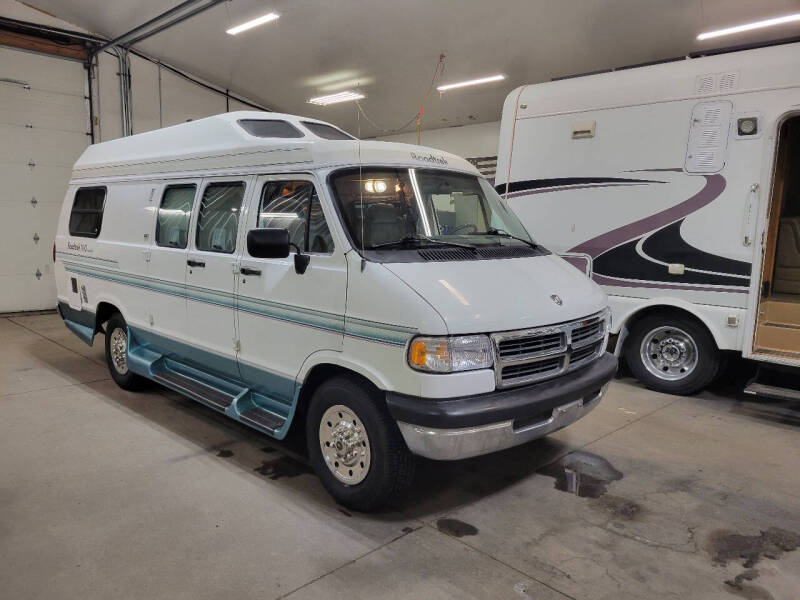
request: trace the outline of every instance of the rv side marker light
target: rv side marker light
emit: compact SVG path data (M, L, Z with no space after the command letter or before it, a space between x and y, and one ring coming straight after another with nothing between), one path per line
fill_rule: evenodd
M482 78L455 83L442 85L437 87L437 91L442 92L452 89L489 83L504 80L506 75L499 74Z
M309 99L307 102L313 104L324 106L331 104L362 99L366 97L365 95L357 92L349 91L344 91L338 93Z
M697 36L697 40L704 40L743 32L762 28L800 21L800 13L753 22L718 30L702 33Z
M226 33L230 35L235 35L237 34L255 27L278 19L279 15L276 13L272 12L267 14L226 30Z

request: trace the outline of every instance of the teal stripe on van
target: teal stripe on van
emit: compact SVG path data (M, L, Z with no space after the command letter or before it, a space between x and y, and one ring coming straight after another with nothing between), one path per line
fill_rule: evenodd
M108 281L233 309L237 307L247 313L341 334L352 337L386 344L404 346L412 336L418 333L417 329L351 317L343 315L299 307L248 296L236 296L232 293L189 285L179 284L147 276L132 274L65 260L64 264L67 271L94 278Z

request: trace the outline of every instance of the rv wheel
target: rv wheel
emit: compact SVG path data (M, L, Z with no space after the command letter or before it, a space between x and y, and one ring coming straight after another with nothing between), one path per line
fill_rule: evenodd
M120 387L126 390L132 390L139 389L145 380L131 371L128 366L128 329L125 321L121 314L115 313L106 324L105 347L106 359L111 376Z
M357 510L368 511L382 506L393 496L409 484L413 476L414 463L396 424L388 412L378 390L348 376L338 376L322 384L313 394L306 421L306 433L309 457L316 473L327 490L340 504Z
M677 315L651 315L640 320L634 325L626 342L625 358L635 377L650 389L671 394L688 395L702 391L716 376L720 367L720 356L713 339L704 327L693 319Z

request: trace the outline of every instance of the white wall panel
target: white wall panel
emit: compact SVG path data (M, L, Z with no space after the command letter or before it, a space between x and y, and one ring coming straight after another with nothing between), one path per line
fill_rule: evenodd
M159 66L152 62L131 54L130 59L132 84L131 88L132 102L132 126L134 134L160 128L159 70Z
M427 146L450 152L463 157L484 157L497 155L499 138L500 122L493 122L421 131L421 145ZM417 133L413 132L375 138L381 140L417 144Z
M168 126L225 112L226 105L224 96L197 85L165 69L162 69L162 99L163 125ZM136 86L135 80L132 86Z
M122 125L120 107L119 66L117 57L108 53L104 52L99 55L94 90L96 100L94 108L98 121L98 126L95 131L95 141L99 142L119 138L122 134Z

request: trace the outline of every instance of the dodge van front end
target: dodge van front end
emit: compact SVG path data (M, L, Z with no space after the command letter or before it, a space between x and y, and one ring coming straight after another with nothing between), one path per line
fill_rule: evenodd
M497 386L494 392L454 398L433 399L390 392L387 396L387 403L410 450L416 454L438 460L454 460L493 452L543 437L580 419L597 406L617 368L617 359L605 352L609 326L609 311L605 310L590 317L546 327L496 333L486 336L489 358L483 357L483 344L470 340L478 349L474 364L491 365ZM435 345L440 356L439 361L446 364L449 344L430 344L429 338L422 342L414 339L409 348L409 363L413 366L422 360L420 345ZM460 340L479 336L461 336L450 339Z

